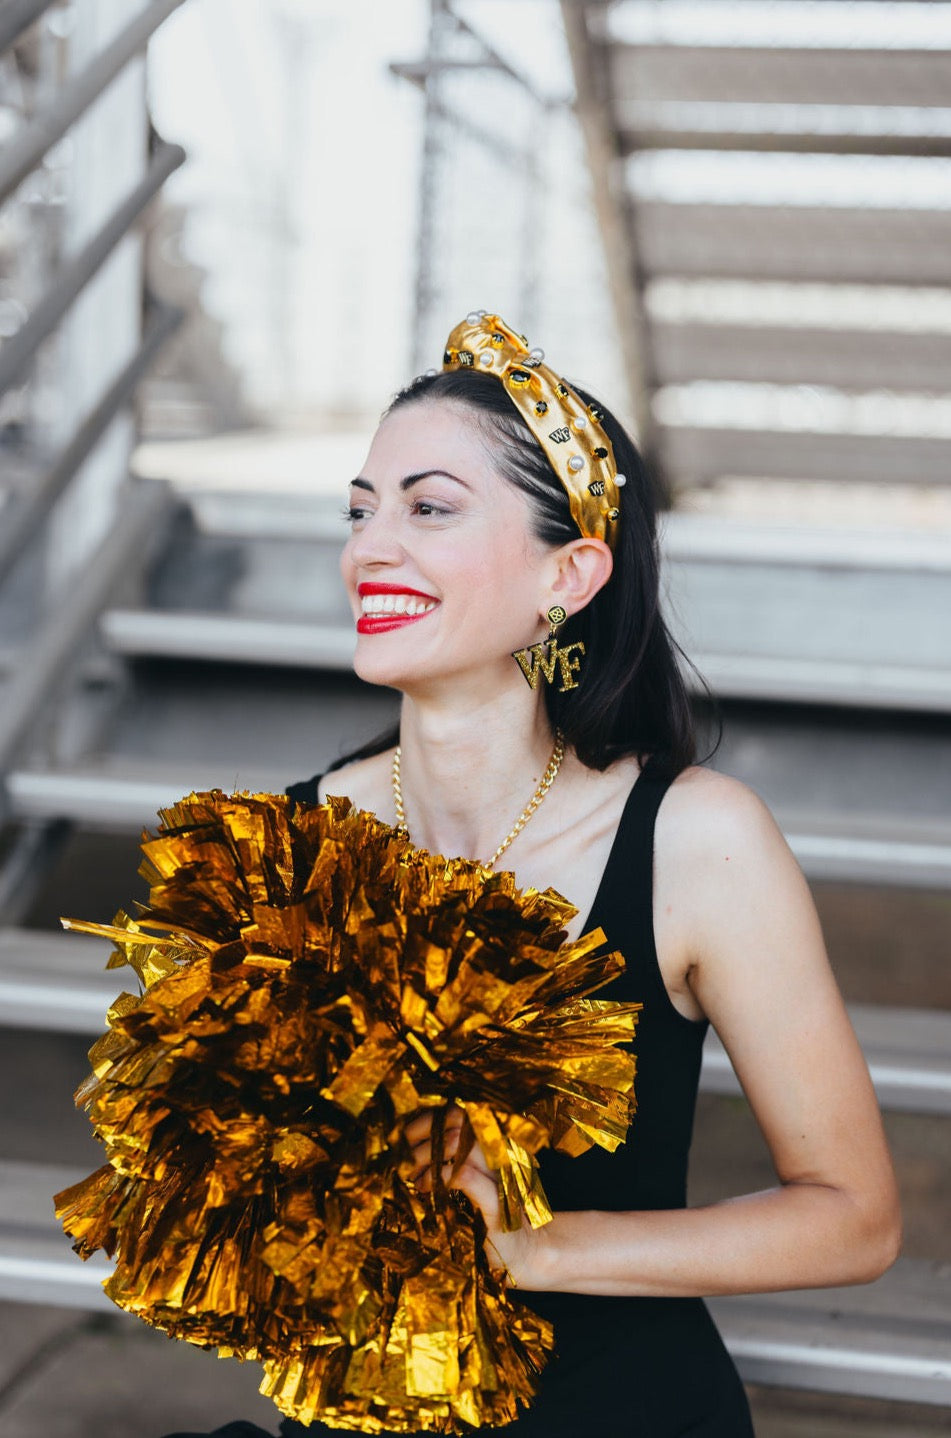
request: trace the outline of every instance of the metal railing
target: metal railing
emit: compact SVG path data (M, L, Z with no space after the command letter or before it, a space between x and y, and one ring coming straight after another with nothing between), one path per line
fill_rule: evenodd
M0 17L0 53L10 47L19 37L28 28L50 7L50 0L7 0Z
M24 325L7 342L0 351L0 396L19 379L43 342L56 328L80 294L162 186L170 174L184 162L185 152L179 145L160 144L145 176L85 247L66 265Z
M0 581L21 556L26 545L41 527L46 517L79 469L101 439L117 414L130 402L139 382L151 366L160 349L182 322L185 312L169 305L157 304L155 317L148 327L141 347L85 419L69 442L40 476L22 494L18 493L8 502L0 535Z
M0 156L0 203L4 200L41 161L46 153L93 103L132 58L142 50L158 27L184 0L153 0L76 78L68 83L53 102L32 120L16 135ZM52 6L46 5L22 6L24 10L33 10L35 19ZM4 48L0 32L0 51Z
M12 678L5 684L0 722L0 776L73 671L71 663L129 565L129 556L140 553L171 502L163 487L125 483L118 490L113 522L63 598L57 598L19 658ZM75 476L105 440L115 418L132 401L136 387L163 345L185 317L178 309L153 301L146 331L129 359L116 361L117 374L108 378L61 448L45 466L8 492L0 532L0 583L48 523ZM42 346L73 311L77 301L185 157L182 147L157 141L147 159L143 152L144 174L128 176L133 187L76 253L60 264L21 328L0 347L0 395L26 380ZM52 98L24 123L0 153L0 204L9 199L55 145L93 106L183 0L151 0L73 77L68 77ZM28 28L56 7L48 0L15 0L0 7L0 53L21 39Z
M174 503L167 486L157 481L139 481L131 485L118 506L115 522L88 562L77 582L70 586L68 597L62 608L49 615L31 644L30 663L20 666L5 688L3 709L0 715L0 775L7 771L21 743L35 724L37 714L70 676L70 663L86 636L90 634L115 587L127 572L130 554L140 553Z

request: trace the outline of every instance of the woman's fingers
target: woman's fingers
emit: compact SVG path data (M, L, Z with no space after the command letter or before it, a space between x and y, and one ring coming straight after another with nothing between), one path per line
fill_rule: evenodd
M500 1209L497 1181L494 1174L467 1162L462 1168L451 1186L460 1189L481 1211L489 1227L493 1228L498 1224Z
M406 1124L404 1131L411 1148L413 1168L409 1177L420 1191L429 1192L433 1185L433 1165L438 1155L440 1161L440 1179L445 1186L463 1191L481 1209L488 1222L497 1222L499 1201L496 1176L486 1159L480 1145L475 1141L464 1113L453 1105L444 1110L429 1110L417 1115ZM442 1133L434 1143L433 1129L438 1116L441 1121Z
M432 1140L426 1139L414 1145L412 1152L414 1167L414 1177L430 1169L435 1161ZM444 1174L450 1173L457 1162L460 1154L458 1131L443 1143L441 1157L441 1166ZM471 1161L472 1153L465 1154L466 1161Z
M431 1132L434 1119L437 1113L445 1113L444 1131L447 1136L452 1133L458 1134L465 1122L465 1117L461 1110L451 1105L445 1110L430 1109L423 1112L407 1122L404 1128L404 1132L411 1145L428 1138Z
M413 1168L412 1179L422 1190L431 1187L430 1178L437 1148L441 1148L441 1175L444 1183L461 1188L480 1176L495 1188L495 1177L479 1145L475 1143L464 1113L453 1105L444 1111L430 1110L416 1116L405 1127L404 1131L412 1150ZM433 1142L433 1126L437 1115L443 1115L441 1144ZM463 1137L468 1129L468 1138Z
M421 1167L432 1162L434 1124L438 1115L441 1119L441 1146L444 1157L454 1158L459 1148L461 1135L466 1122L464 1115L456 1107L445 1110L431 1110L414 1118L403 1129L413 1151L414 1158Z
M428 1138L432 1125L434 1110L428 1110L419 1114L405 1124L403 1131L410 1143L414 1145L421 1140Z

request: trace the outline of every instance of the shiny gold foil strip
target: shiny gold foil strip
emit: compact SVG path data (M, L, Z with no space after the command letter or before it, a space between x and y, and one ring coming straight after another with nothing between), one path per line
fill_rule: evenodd
M546 1145L577 1155L597 1143L610 1151L625 1137L634 1107L634 1058L628 1049L639 1007L590 997L624 967L598 932L564 944L564 925L575 912L559 894L516 889L513 875L413 850L402 836L341 798L296 809L284 795L190 794L161 813L159 834L144 837L142 873L150 885L149 901L134 919L121 912L110 926L66 920L67 926L113 940L109 966L133 969L140 992L121 992L107 1013L108 1032L91 1049L92 1073L76 1093L106 1151L104 1167L56 1197L56 1211L82 1258L100 1249L117 1260L105 1290L119 1306L177 1338L264 1366L262 1389L287 1415L359 1432L454 1432L509 1423L529 1403L553 1339L550 1326L512 1296L486 1256L484 1220L464 1196L438 1182L432 1192L417 1189L404 1121L424 1109L464 1111L464 1144L479 1141L497 1173L505 1220L512 1227L549 1221L536 1155Z

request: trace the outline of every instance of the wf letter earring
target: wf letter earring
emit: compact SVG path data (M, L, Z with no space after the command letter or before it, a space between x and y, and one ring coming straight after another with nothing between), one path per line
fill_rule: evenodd
M567 613L561 605L554 605L546 612L550 630L547 640L512 653L532 690L537 689L540 679L554 686L556 670L560 679L560 693L577 688L580 677L581 659L585 652L583 643L579 641L560 647L557 641L557 630L567 619Z

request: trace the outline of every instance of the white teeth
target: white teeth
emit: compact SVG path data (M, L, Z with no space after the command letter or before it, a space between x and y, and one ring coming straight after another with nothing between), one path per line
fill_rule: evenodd
M405 594L361 595L361 610L364 615L403 614L410 617L430 612L436 605L436 601L416 597Z

